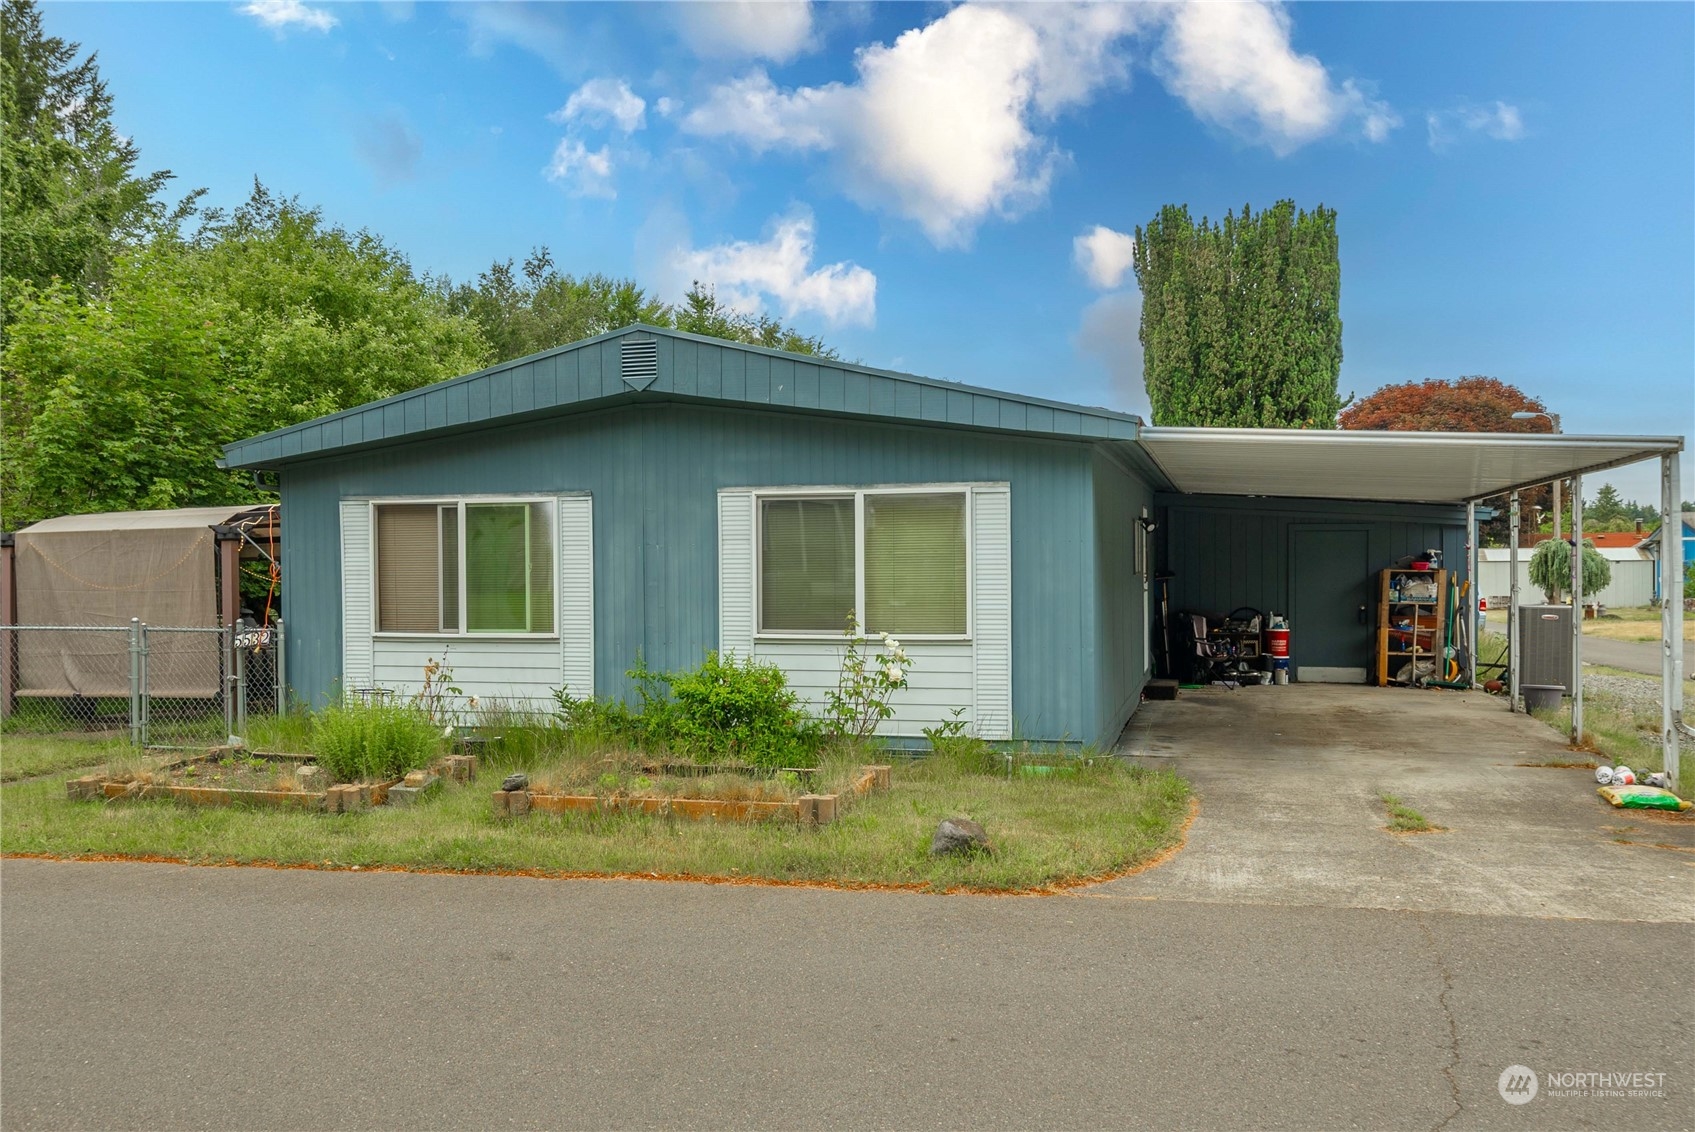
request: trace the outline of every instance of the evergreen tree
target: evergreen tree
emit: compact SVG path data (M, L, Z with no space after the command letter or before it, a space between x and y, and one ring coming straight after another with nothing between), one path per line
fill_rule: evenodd
M155 197L171 175L167 172L137 175L138 149L112 124L112 98L100 77L95 55L78 60L80 45L45 34L35 0L5 0L0 6L0 216L0 268L7 307L22 282L42 289L58 278L82 295L100 288L116 250L137 240L149 228L169 219Z
M1592 522L1598 525L1603 525L1630 518L1625 505L1617 489L1609 483L1604 483L1599 490L1594 501L1585 506L1584 512L1586 527Z
M1136 235L1134 267L1143 298L1140 338L1144 349L1144 375L1156 425L1258 427L1333 428L1342 402L1336 390L1342 355L1339 309L1340 276L1335 211L1319 207L1308 213L1286 199L1256 215L1246 204L1241 214L1228 213L1221 224L1192 220L1185 206L1168 205Z

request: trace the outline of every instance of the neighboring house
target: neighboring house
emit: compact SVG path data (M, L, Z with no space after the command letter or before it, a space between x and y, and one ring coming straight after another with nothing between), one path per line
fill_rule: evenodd
M1373 572L1434 547L1456 568L1463 562L1465 510L1446 481L1428 503L1309 498L1354 490L1403 499L1427 477L1473 476L1464 461L1395 463L1417 436L1323 433L1321 452L1211 454L1220 439L1278 446L1287 434L1189 437L1204 430L1147 430L1132 416L652 328L632 327L227 446L228 467L275 469L290 530L284 565L291 686L316 703L340 687L416 690L425 662L447 655L465 693L547 708L560 685L573 695L629 696L628 670L639 658L656 671L692 667L712 648L774 661L814 705L836 683L847 616L900 637L913 663L882 734L909 741L956 712L983 738L1112 743L1149 677L1156 575L1169 578L1170 609L1292 611L1296 678L1364 681L1372 650ZM1512 483L1550 477L1558 438L1543 441Z
M1661 584L1659 554L1659 531L1657 527L1653 533L1635 544L1652 558L1654 575L1653 590L1654 600L1658 602L1661 592ZM1685 564L1695 561L1695 512L1680 512L1680 522L1682 537L1682 557Z
M1584 535L1585 540L1593 544L1596 549L1637 549L1645 539L1639 519L1637 531L1611 532L1591 532ZM1539 532L1532 538L1532 546L1539 545L1553 537L1550 532Z
M1597 594L1585 594L1585 602L1597 602L1605 607L1636 607L1649 605L1655 596L1656 565L1652 558L1633 544L1630 548L1598 547L1598 553L1609 562L1612 580ZM1492 547L1480 549L1479 590L1489 601L1491 608L1504 608L1510 591L1510 548ZM1532 550L1524 548L1519 551L1518 569L1521 605L1542 604L1546 599L1543 589L1530 581L1529 566Z

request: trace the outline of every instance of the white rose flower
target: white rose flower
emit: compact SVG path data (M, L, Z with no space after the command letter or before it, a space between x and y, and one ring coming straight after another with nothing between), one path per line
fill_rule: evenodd
M895 638L885 635L883 639L885 647L897 653L901 650L901 643Z
M896 682L902 679L903 673L901 668L897 664L891 663L885 666L884 671L889 680Z

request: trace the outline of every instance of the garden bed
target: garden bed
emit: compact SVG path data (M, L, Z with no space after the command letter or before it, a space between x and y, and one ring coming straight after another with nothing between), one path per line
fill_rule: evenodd
M644 768L661 776L655 780L642 775L640 792L626 793L616 788L604 795L537 790L495 791L492 800L495 814L517 818L533 812L558 814L623 812L682 818L686 820L753 821L792 820L804 825L828 824L844 813L851 802L876 790L890 789L892 768L887 765L866 765L840 790L820 794L811 790L824 775L816 770L771 772L768 778L778 784L768 788L759 772L721 766L703 767L686 764L650 764ZM735 797L718 796L698 784L720 780L719 792L735 792ZM766 797L766 793L786 794L796 789L808 790L791 797ZM784 774L805 785L792 787L780 780Z
M171 761L151 769L111 770L70 779L64 784L69 801L168 799L195 806L243 806L319 810L333 813L357 811L387 804L392 794L408 790L418 794L444 775L465 782L475 773L476 756L450 756L423 774L372 782L331 784L309 755L256 753L236 748L217 748L205 754Z
M564 877L611 876L1007 892L1040 891L1113 876L1160 858L1178 843L1191 806L1186 785L1174 775L1099 759L1068 776L1025 777L936 757L895 763L889 790L870 791L829 824L810 829L792 820L674 820L625 809L566 813L540 820L512 820L491 814L490 793L508 773L522 770L537 781L561 756L556 747L525 749L526 736L509 730L504 745L468 786L446 779L424 804L398 809L392 794L387 805L334 821L298 804L200 805L159 802L97 806L67 800L66 784L83 770L0 786L0 850L6 854L76 858L127 858L213 864L267 864L312 868L388 868ZM931 857L928 850L939 820L966 816L983 824L996 847L992 854ZM852 770L878 759L861 757L846 764Z

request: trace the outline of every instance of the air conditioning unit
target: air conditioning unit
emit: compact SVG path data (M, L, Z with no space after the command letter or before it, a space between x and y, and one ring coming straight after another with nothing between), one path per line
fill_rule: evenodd
M1519 633L1522 658L1519 668L1521 685L1558 685L1571 695L1573 661L1572 638L1572 607L1568 605L1525 605L1520 607Z

